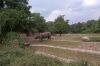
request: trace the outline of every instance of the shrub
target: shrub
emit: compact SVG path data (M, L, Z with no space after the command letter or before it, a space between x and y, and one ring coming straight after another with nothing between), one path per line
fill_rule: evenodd
M4 39L3 42L4 45L9 46L13 45L14 40L17 40L20 47L23 48L25 47L24 44L25 46L24 41L20 36L18 33L14 32L9 32Z

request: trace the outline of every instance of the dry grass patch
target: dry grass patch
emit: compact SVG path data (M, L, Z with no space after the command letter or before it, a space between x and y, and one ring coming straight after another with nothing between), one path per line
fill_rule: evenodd
M49 45L56 46L57 46L71 48L75 48L84 49L91 50L100 51L100 47L99 49L100 45L100 43L98 42L77 42L63 41L43 41L41 42L37 41L33 41L32 45L33 44Z
M42 47L37 47L36 49L39 51L44 52L50 54L55 55L59 57L69 58L70 59L83 60L87 61L96 65L100 65L100 55L92 54L79 52L72 51L59 49L50 48Z
M72 41L82 41L81 38L82 37L86 36L91 37L96 37L100 36L100 34L62 34L62 36L57 35L55 39L56 40L65 40L69 41L67 40Z

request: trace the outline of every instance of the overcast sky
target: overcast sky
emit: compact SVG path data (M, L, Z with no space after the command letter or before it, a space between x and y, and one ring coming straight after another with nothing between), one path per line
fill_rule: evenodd
M61 15L65 15L65 19L66 19L70 20L70 24L82 21L86 21L92 19L98 19L100 15L100 0L29 0L29 4L32 6L31 11L32 12L37 12L41 13L41 15L45 17L46 21L54 21L55 18L57 18L57 16Z

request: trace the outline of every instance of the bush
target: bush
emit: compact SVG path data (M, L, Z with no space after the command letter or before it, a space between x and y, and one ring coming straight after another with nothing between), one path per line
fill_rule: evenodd
M24 44L25 46L24 41L20 36L18 33L14 32L9 32L4 39L3 42L4 45L9 46L13 45L13 43L16 39L17 40L20 47L23 48L25 47Z

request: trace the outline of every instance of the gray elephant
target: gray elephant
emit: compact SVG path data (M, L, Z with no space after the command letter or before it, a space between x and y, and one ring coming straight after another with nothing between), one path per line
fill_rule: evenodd
M51 39L51 33L49 32L44 32L42 33L35 33L34 35L34 39L38 39L42 40L47 39L47 40Z

